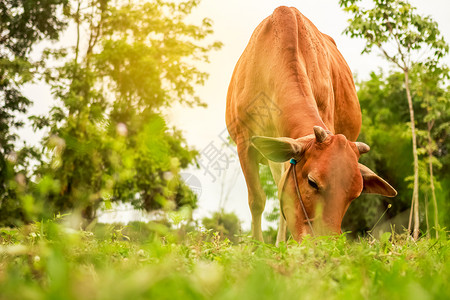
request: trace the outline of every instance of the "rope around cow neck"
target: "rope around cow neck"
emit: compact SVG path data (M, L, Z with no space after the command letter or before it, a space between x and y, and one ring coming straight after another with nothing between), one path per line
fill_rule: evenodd
M288 172L292 170L293 177L294 183L296 190L297 196L298 198L304 214L306 218L308 224L311 230L313 236L315 236L315 233L309 217L306 211L300 192L298 185L296 171L295 166L298 162L293 158L291 158L290 162L290 166ZM286 218L282 209L281 210L282 214L285 220L286 220ZM282 193L284 192L284 184L283 186ZM281 201L281 196L280 199Z

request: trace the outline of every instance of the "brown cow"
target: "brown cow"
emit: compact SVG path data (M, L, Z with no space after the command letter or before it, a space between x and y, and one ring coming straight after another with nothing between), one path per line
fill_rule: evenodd
M278 184L281 212L277 243L285 240L286 224L295 240L300 241L304 235L314 232L321 234L341 231L341 223L349 204L363 192L379 194L392 197L397 193L390 185L366 167L357 163L361 154L369 151L369 146L356 142L361 126L361 112L351 72L332 38L321 32L295 8L279 7L257 27L236 66L229 86L227 98L226 123L230 135L237 145L238 154L248 190L248 200L252 216L252 234L254 238L262 241L261 216L265 206L265 196L259 180L259 163L269 164L274 179ZM291 169L288 160L294 158L298 162L294 167L297 180L287 171ZM304 210L314 226L309 228Z

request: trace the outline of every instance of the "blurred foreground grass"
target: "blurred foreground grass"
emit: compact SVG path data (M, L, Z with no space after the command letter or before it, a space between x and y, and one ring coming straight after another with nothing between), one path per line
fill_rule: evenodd
M437 240L422 239L415 243L402 236L384 234L380 241L365 239L350 242L345 236L308 239L299 245L292 241L277 248L272 245L256 243L245 239L234 245L210 232L196 232L170 231L163 225L138 223L128 227L98 225L93 232L71 230L51 221L22 227L18 229L0 229L0 299L84 299L294 299L450 299L450 242L445 239Z

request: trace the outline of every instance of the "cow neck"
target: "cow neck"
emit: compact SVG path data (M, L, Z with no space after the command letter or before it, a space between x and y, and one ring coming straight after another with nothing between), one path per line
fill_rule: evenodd
M281 127L283 130L283 136L289 137L294 139L303 137L314 133L312 128L315 126L319 126L330 132L330 128L325 124L321 118L319 113L315 107L304 105L301 110L292 110L285 114L282 119Z
M293 128L286 132L285 136L295 139L301 138L309 135L314 134L313 127L316 126L320 126L326 130L326 131L330 131L327 127L323 122L313 122L315 123L311 123L311 125L303 126L301 125L297 127Z

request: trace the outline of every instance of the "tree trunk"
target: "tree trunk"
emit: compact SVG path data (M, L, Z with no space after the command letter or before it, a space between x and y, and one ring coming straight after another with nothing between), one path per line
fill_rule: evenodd
M414 198L412 198L410 212L409 216L408 229L408 234L412 233L411 232L412 219L414 208L413 210L414 206Z
M413 207L411 207L412 210L414 206L414 225L413 236L414 240L417 240L419 236L419 230L420 226L419 219L419 167L418 163L417 142L415 128L415 120L412 99L410 91L409 78L409 70L405 68L404 72L405 76L405 86L407 97L410 115L411 126L412 140L413 149L414 169L414 181L412 201Z
M428 195L426 194L424 198L425 206L425 214L426 226L427 230L426 232L427 238L430 238L430 230L429 226L428 209Z
M427 129L428 141L428 145L429 167L430 185L433 204L434 210L434 223L436 235L436 239L440 238L439 237L439 229L438 214L438 210L436 197L435 190L433 172L432 157L432 152L431 143L432 145L431 132L432 126L431 122L427 122L428 128Z

